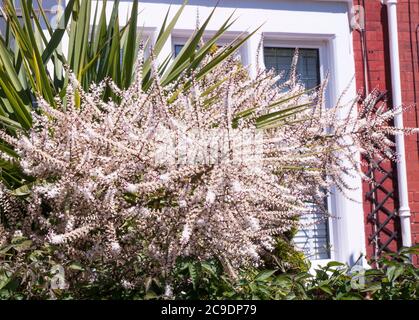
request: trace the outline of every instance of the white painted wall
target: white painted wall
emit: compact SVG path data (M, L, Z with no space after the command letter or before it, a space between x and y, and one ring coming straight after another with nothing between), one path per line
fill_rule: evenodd
M328 91L328 103L332 104L336 102L340 94L349 85L345 101L354 98L356 94L355 84L350 82L355 72L352 42L352 36L349 23L349 8L347 0L342 1L256 0L221 0L214 16L207 29L216 31L233 11L238 20L230 29L232 36L242 32L250 32L261 26L258 32L245 45L243 49L246 54L246 61L249 65L249 70L254 74L257 62L256 55L257 48L262 36L271 43L291 43L322 48L321 58L322 76L330 72L330 83ZM363 216L361 180L357 178L347 178L347 183L359 188L347 194L356 201L349 200L337 190L331 200L332 213L339 218L333 220L331 234L332 238L333 252L331 258L353 264L358 258L361 253L365 253L365 238ZM179 0L141 0L140 5L139 27L144 27L149 31L156 34L170 5L172 17L183 1ZM190 0L174 30L172 40L183 37L195 29L197 13L199 13L201 23L207 17L217 1L213 0ZM122 0L120 6L120 14L121 24L125 23L124 19L129 16L128 12L132 1ZM173 44L170 40L163 50L160 59L164 58L172 52ZM108 1L108 17L112 8L112 1ZM263 54L258 62L263 65Z

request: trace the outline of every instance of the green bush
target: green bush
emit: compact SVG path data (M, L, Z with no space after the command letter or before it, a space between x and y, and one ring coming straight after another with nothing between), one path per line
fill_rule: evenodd
M184 262L178 276L183 279L181 289L175 298L238 299L288 299L311 300L385 300L404 299L417 300L419 296L419 271L412 263L409 256L419 254L419 246L411 248L405 248L396 254L389 254L375 261L369 261L382 267L378 269L351 268L347 265L333 261L324 266L315 268L312 272L304 271L294 273L288 272L282 273L277 270L247 270L242 273L240 278L234 283L228 280L213 263Z
M282 272L301 272L308 271L308 266L304 254L295 247L291 242L297 231L288 232L283 235L283 237L278 237L273 252L267 252L264 257L265 267L271 269L278 269Z
M157 278L147 277L142 288L131 289L123 286L118 280L118 275L112 272L113 268L97 265L97 279L92 283L83 278L84 267L75 262L65 266L59 266L53 260L53 248L47 247L35 249L30 241L19 236L8 245L0 249L0 299L131 299L237 299L292 300L419 300L419 271L411 262L411 256L419 254L419 246L401 249L398 254L388 254L377 260L369 262L380 266L380 268L365 269L361 268L351 268L347 265L333 261L324 266L315 268L310 272L309 262L300 271L296 269L286 272L276 269L272 270L259 268L243 270L236 280L232 280L225 272L220 262L216 260L199 261L191 257L179 260L172 276L171 291L169 297L167 290L168 284ZM66 277L78 277L79 281L77 287L62 289L52 289L51 283L58 280L56 271L63 267ZM142 270L138 270L139 276Z

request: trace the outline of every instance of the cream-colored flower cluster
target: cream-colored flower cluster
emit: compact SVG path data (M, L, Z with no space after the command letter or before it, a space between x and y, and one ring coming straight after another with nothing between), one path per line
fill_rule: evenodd
M39 110L34 111L34 127L29 133L14 138L1 131L0 138L16 148L22 170L37 179L29 196L21 204L20 220L7 208L4 230L19 231L38 243L48 242L57 247L57 258L66 261L81 260L85 266L96 261L112 262L124 270L124 281L131 283L136 280L129 271L135 265L149 274L168 275L179 256L193 256L199 259L218 258L233 277L238 267L261 264L261 254L274 248L275 237L298 226L300 216L306 213L309 206L325 212L324 199L332 185L344 191L350 188L344 177L359 173L359 151L374 153L378 150L391 150L392 143L386 135L395 131L386 124L395 112L373 112L374 93L366 102L359 117L342 116L342 105L326 108L323 96L325 83L319 89L306 92L294 77L278 86L279 77L270 71L260 71L255 78L250 78L245 69L232 57L201 78L197 73L184 75L179 82L163 87L154 66L154 81L150 91L142 91L142 57L137 62L135 82L126 90L120 90L109 80L93 86L88 93L82 90L73 76L70 80L64 104L54 109L39 97ZM9 206L15 201L2 189L2 200ZM107 101L102 100L106 90L111 95Z

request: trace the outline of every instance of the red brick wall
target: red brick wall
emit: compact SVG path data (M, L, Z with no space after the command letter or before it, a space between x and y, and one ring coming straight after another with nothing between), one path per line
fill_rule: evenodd
M399 43L402 90L402 96L404 104L413 106L404 116L404 123L406 127L419 127L419 116L418 107L413 104L419 104L419 63L418 59L419 23L419 0L399 0L397 5L398 17ZM365 13L365 31L367 55L367 61L369 84L370 89L377 87L381 90L387 90L391 100L391 87L387 29L387 15L386 6L381 4L380 0L354 0L354 4L363 6ZM412 214L412 242L415 244L419 243L419 164L418 135L406 136L406 150L409 196L410 207ZM360 32L354 30L354 44L357 88L360 90L365 88L364 67L362 56ZM368 241L368 237L374 231L366 216L367 253L371 256L373 252L373 245ZM371 204L365 201L364 208L366 214L371 211ZM391 181L387 181L387 187L398 189L396 185L391 186ZM364 191L368 192L371 187L364 183ZM395 207L391 200L387 205ZM393 241L393 248L397 247L397 243ZM389 229L398 227L390 224ZM387 163L387 167L389 170L391 165ZM416 257L416 263L418 263L418 257ZM385 196L379 194L378 197Z

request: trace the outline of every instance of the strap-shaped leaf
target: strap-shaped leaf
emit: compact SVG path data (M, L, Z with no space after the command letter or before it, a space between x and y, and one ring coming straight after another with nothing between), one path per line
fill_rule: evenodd
M124 47L123 68L122 77L123 87L126 88L129 86L132 80L133 68L136 56L137 29L138 2L138 0L134 0L133 5L131 11L131 16L129 22L128 32L126 40L126 46Z
M42 60L45 65L49 60L54 52L57 48L61 42L66 30L73 8L75 0L69 0L66 5L66 6L63 17L62 16L63 22L63 28L57 28L53 33L46 47L43 52L42 56ZM43 11L41 7L40 7L42 12Z
M166 28L170 7L163 22L162 27L156 40L153 50L153 55L146 59L143 66L143 74L144 78L143 83L143 89L147 90L151 84L151 63L153 58L159 55L164 45L167 41L171 34L176 24L188 1L185 0L176 13Z

